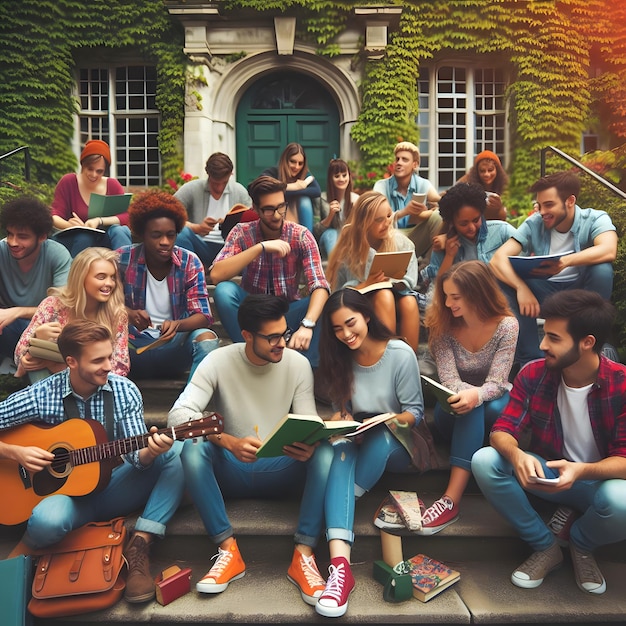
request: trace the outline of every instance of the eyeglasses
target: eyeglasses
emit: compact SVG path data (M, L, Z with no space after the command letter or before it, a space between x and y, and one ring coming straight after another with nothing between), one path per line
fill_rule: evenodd
M284 339L285 343L288 343L293 333L289 327L284 333L280 334L269 334L269 335L258 333L252 333L255 335L264 339L266 339L271 347L276 347L280 343L281 339Z
M284 216L287 211L288 203L284 202L275 206L267 206L261 207L257 210L266 217L272 217L275 212L279 212L279 215Z

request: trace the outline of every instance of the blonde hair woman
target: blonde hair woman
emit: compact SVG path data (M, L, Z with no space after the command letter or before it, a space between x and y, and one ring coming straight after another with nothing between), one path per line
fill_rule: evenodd
M34 316L18 342L15 352L15 362L18 368L17 376L28 373L31 383L65 368L64 364L33 357L28 351L31 338L34 337L55 342L63 327L69 322L75 319L87 319L100 323L108 328L114 338L114 348L112 360L112 372L121 375L127 375L130 365L128 350L128 320L125 308L123 291L118 275L118 254L113 250L97 247L84 249L73 260L69 273L67 283L64 287L48 289L48 296L40 303Z
M330 255L326 275L333 291L346 287L363 288L378 282L391 281L393 289L383 288L367 293L378 317L393 333L402 336L413 349L417 350L419 338L419 313L417 299L414 290L417 283L418 267L413 244L408 238L394 229L392 211L387 199L383 194L373 191L368 191L359 197L352 209L349 223L343 227L336 245ZM381 271L370 276L369 271L374 255L378 252L412 250L413 254L405 275L402 279L387 278Z

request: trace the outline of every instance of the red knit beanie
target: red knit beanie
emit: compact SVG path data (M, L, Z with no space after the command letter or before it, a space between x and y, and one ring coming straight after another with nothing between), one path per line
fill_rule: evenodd
M111 158L110 149L107 143L101 140L88 140L80 156L80 162L82 163L85 158L92 155L101 155L110 166Z
M501 162L498 156L493 152L486 149L477 155L474 161L474 165L477 166L480 161L487 159L493 160L496 163L501 166Z

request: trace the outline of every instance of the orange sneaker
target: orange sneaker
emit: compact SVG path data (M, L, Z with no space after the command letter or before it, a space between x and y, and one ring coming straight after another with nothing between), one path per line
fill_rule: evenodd
M245 564L241 556L235 539L233 537L232 542L226 551L218 547L218 553L211 558L217 559L210 570L196 585L196 590L201 593L219 593L225 590L232 581L242 578L245 574Z
M300 589L301 596L305 603L314 606L325 588L325 582L318 570L314 555L306 556L295 547L290 566L287 575L288 579Z

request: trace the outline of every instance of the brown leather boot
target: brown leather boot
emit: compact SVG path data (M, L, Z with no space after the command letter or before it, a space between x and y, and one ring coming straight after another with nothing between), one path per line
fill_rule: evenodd
M140 536L135 534L131 539L126 549L125 554L128 564L128 573L125 592L125 599L131 603L140 603L152 600L155 596L155 585L150 573L149 554L151 545Z

